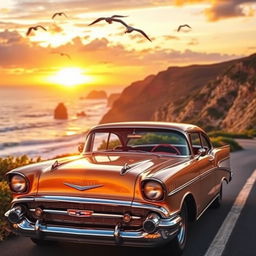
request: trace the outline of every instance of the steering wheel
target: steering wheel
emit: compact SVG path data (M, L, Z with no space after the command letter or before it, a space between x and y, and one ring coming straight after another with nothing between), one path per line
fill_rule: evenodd
M157 145L152 148L150 152L156 152L156 149L160 148L158 147L163 147L172 149L172 152L174 149L175 153L168 152L164 152L164 153L175 154L176 152L176 155L181 155L181 151L180 153L179 149L172 145L168 144L159 144Z

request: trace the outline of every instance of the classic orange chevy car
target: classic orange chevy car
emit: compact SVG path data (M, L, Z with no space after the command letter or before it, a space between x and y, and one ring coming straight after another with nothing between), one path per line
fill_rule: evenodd
M15 232L30 237L38 245L44 244L51 240L66 240L86 243L148 247L160 246L164 251L173 255L180 255L184 248L187 236L188 221L197 220L209 206L219 207L221 202L223 181L229 182L231 178L229 159L229 147L214 148L205 132L198 127L190 124L147 122L127 122L98 125L88 132L82 151L80 155L42 162L13 170L6 174L10 187L14 194L11 209L5 214Z

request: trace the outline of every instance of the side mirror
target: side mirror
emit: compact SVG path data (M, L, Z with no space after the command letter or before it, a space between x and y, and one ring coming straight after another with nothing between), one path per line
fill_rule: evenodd
M198 151L197 155L197 159L199 159L199 157L204 156L206 155L207 151L205 148L199 148Z
M78 146L78 150L81 154L82 153L84 149L85 143L79 143Z

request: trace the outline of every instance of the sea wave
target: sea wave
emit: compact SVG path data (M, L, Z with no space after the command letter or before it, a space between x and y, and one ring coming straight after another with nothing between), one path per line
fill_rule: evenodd
M43 117L50 116L50 114L25 114L23 115L22 116L22 117L33 118Z
M47 145L59 143L68 142L76 140L79 138L83 139L86 133L87 132L79 134L78 134L70 136L66 136L64 137L51 139L45 140L31 140L16 142L12 142L0 143L0 149L11 148L11 147L24 146L32 146Z
M37 128L44 128L49 127L56 126L68 123L74 121L75 121L79 118L78 117L74 117L74 118L67 120L54 120L50 122L44 122L30 123L20 124L22 125L9 126L2 128L0 128L0 133L4 133L9 132L23 130Z

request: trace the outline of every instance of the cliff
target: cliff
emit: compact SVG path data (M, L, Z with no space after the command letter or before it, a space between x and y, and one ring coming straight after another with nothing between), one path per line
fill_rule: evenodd
M109 95L108 100L107 106L110 107L111 107L116 100L120 97L120 93L113 93Z
M153 76L148 77L144 80L132 84L126 88L110 110L103 118L101 122L129 121L144 120L181 122L187 122L197 124L207 129L223 129L229 131L240 131L256 127L256 54L245 58L211 65L196 65L185 67L172 67Z

